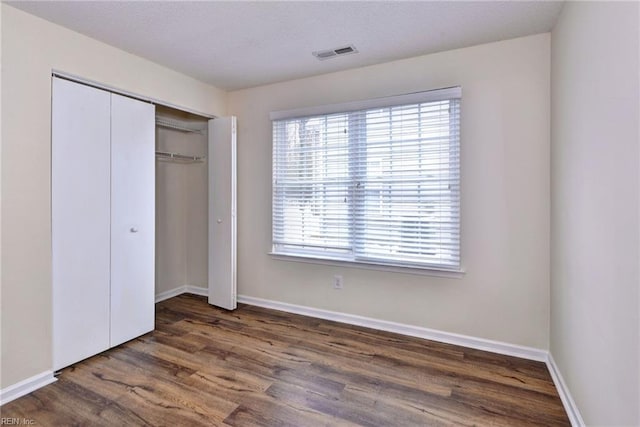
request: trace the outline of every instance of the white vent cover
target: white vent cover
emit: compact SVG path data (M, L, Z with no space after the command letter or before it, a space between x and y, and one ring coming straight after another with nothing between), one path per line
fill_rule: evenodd
M312 52L313 56L320 60L325 60L334 57L358 53L358 50L352 44L347 46L341 47L333 49L317 51Z

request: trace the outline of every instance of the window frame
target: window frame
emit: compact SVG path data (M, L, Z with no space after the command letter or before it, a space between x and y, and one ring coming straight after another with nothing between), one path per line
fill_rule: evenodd
M377 108L388 109L390 115L393 107L407 106L447 100L456 100L457 114L448 119L450 129L455 125L457 144L449 144L449 148L457 151L457 179L454 184L457 188L457 244L456 251L458 262L455 266L433 263L404 261L391 258L378 258L358 252L355 247L359 240L355 238L357 214L349 213L348 239L351 257L338 256L330 253L322 253L313 250L307 251L299 247L294 250L286 250L281 244L277 243L274 234L274 208L276 201L276 166L272 163L272 192L271 249L268 253L276 259L318 264L343 265L376 270L409 272L448 277L459 277L464 273L462 251L462 217L461 213L462 185L462 169L460 155L462 143L460 133L462 90L460 86L354 102L272 112L270 116L272 123L272 158L275 159L276 151L276 134L275 123L281 120L344 114L350 121L354 112L364 113L368 110ZM347 145L348 149L347 164L351 167L355 162L350 157L362 154L353 152L363 148L353 143L349 135ZM349 210L353 210L357 203L352 200L357 197L351 197L349 201ZM363 133L362 127L352 127L350 122L349 132L356 128ZM348 178L353 180L351 169ZM365 121L360 120L360 126L364 125ZM366 147L368 139L363 143ZM358 210L362 210L362 203Z

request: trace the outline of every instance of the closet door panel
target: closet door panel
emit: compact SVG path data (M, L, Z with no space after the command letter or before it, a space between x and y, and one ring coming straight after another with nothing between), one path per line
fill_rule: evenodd
M111 144L111 312L111 345L115 346L154 329L154 293L155 189L155 109L153 105L112 93Z
M209 121L208 135L209 195L209 268L208 299L209 303L229 310L235 309L237 305L236 298L236 127L236 117L214 119Z
M51 171L52 217L52 234L53 368L58 370L109 348L110 205L110 93L57 78L52 79L52 167Z

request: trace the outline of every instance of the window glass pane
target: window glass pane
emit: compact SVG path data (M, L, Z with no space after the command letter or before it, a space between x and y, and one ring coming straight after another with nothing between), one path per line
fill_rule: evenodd
M363 165L359 188L362 207L356 229L358 257L365 258L394 260L400 262L437 264L442 263L457 263L457 253L458 193L450 188L451 180L457 180L457 152L450 151L450 100L439 102L371 110L366 112L366 138L360 141L360 158Z
M349 193L347 116L343 114L320 117L299 119L276 123L273 131L284 137L276 143L276 153L274 157L274 172L276 179L274 183L274 243L288 248L297 247L306 251L343 252L349 251L349 222L348 201Z

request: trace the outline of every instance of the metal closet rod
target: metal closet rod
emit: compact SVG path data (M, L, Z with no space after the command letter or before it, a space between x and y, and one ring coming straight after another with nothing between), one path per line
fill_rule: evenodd
M178 160L185 161L200 162L204 161L206 157L202 156L191 156L172 152L156 151L156 156L169 160Z

